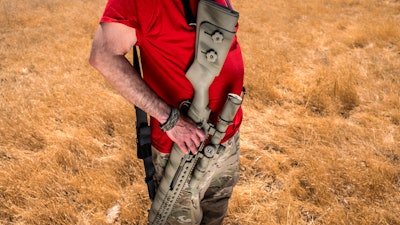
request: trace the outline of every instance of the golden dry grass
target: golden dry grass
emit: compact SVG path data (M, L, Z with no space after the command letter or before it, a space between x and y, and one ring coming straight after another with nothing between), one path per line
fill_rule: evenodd
M245 56L247 96L244 104L245 116L242 129L241 180L234 192L225 224L400 224L400 2L396 0L279 0L271 1L250 0L233 2L241 14L239 39ZM106 224L106 211L117 204L121 206L121 212L115 224L145 224L149 201L143 179L142 163L135 157L134 113L132 107L106 84L101 76L88 65L87 61L92 37L106 1L41 1L37 0L23 1L0 0L0 224Z

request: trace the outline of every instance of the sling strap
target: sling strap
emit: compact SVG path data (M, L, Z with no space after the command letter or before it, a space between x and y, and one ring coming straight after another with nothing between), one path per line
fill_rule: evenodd
M137 157L143 160L145 171L145 181L147 185L149 197L152 202L155 195L155 186L153 178L155 171L154 165L152 161L151 144L151 131L150 127L148 123L147 114L143 110L136 106L135 105L136 119L136 132L137 136L136 140L137 146ZM133 47L133 67L138 71L140 71L140 64L138 51L137 47Z
M185 17L186 21L189 26L196 26L196 19L193 14L190 4L190 0L182 0L182 3L184 7Z

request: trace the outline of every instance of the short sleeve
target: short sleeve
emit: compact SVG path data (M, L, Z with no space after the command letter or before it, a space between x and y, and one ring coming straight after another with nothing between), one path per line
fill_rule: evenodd
M102 17L100 21L101 23L106 22L116 22L121 23L128 26L136 29L138 28L137 19L137 10L135 7L135 1L133 0L108 0L108 2L105 9Z

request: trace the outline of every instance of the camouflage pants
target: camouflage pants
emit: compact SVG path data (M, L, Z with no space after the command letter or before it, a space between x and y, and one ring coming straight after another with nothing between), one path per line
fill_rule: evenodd
M218 156L214 157L198 189L194 190L189 187L188 183L186 183L179 198L178 198L174 207L166 223L172 225L182 224L186 225L203 224L212 225L217 224L221 224L227 211L228 206L228 202L232 194L233 189L239 178L239 131L236 135L224 143L225 151ZM169 154L161 153L152 147L153 155L153 161L155 166L156 172L154 177L157 187L163 176L164 169L169 158Z

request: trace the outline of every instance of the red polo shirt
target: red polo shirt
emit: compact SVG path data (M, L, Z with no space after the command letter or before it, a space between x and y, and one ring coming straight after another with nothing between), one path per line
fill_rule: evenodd
M196 33L195 28L188 26L185 17L182 0L168 0L164 1L156 0L109 0L100 22L117 22L135 28L138 40L137 45L140 46L144 80L149 87L168 104L178 108L180 102L193 98L193 87L186 77L185 74L192 62L194 57ZM228 93L234 93L240 95L243 85L244 67L240 47L235 38L221 72L214 80L210 87L209 92L210 99L209 106L212 111L209 119L215 123L218 119L218 116L221 112L227 98ZM159 122L151 117L152 137L152 145L160 151L166 153L170 151L173 143L164 132L159 129ZM223 141L227 140L235 134L239 128L242 117L242 112L240 108L231 126L229 126ZM190 0L192 8L193 14L196 15L198 0ZM225 4L225 0L216 0L217 3Z

